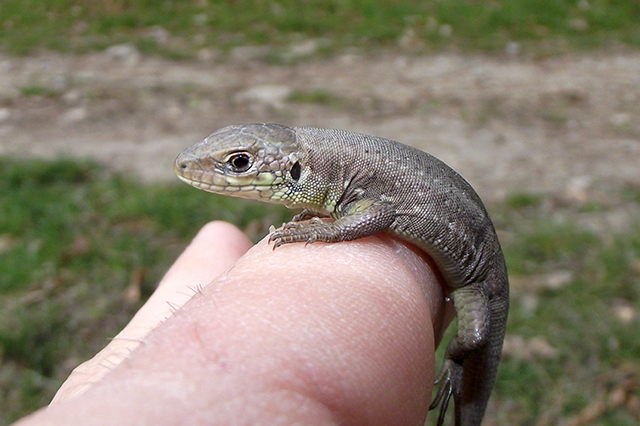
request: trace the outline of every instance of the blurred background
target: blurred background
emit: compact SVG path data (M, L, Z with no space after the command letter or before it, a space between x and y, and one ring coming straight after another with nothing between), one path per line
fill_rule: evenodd
M206 194L175 181L172 160L184 148L226 124L271 121L287 124L342 128L386 137L429 151L455 168L478 190L493 217L507 257L513 294L503 361L484 425L637 425L640 420L640 3L636 0L424 0L228 0L49 0L0 0L0 425L5 425L48 403L70 371L105 345L147 299L170 264L204 223L217 218L234 222L256 240L266 235L269 224L279 224L293 216L287 209Z

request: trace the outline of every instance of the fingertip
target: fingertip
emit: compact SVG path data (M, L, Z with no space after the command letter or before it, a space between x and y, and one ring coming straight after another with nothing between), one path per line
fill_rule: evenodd
M237 227L230 223L222 221L213 221L206 224L198 233L189 247L194 246L193 249L211 250L215 250L218 255L224 254L226 258L234 262L246 252L253 244L246 235Z
M159 286L189 284L187 285L207 284L237 261L252 245L251 241L235 225L221 221L214 221L206 224L197 234L167 273L161 282Z

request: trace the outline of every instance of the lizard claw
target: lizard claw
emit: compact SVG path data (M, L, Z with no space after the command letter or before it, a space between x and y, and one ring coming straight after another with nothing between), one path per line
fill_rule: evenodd
M296 222L289 222L285 224L284 224L282 228L282 230L286 230L299 229L302 227L304 227L304 224Z
M273 250L283 245L291 243L302 242L309 244L318 241L322 241L322 233L325 232L327 227L331 227L333 225L328 224L318 217L312 217L307 219L307 222L298 222L292 221L282 225L281 229L271 231L268 242L274 244Z
M317 235L299 232L300 228L296 228L290 229L286 229L281 231L277 231L271 234L269 238L269 243L274 242L274 250L279 247L286 244L298 242L303 242L307 245L314 242L318 240Z
M323 225L324 221L318 217L305 218L306 222L301 222L294 220L282 225L282 229L283 231L300 229L307 228L314 226Z
M434 384L440 386L434 398L429 407L430 411L440 406L439 416L438 417L437 426L441 426L444 424L445 416L451 398L453 395L457 410L459 407L459 400L461 393L461 389L463 369L462 366L449 359L445 359L443 364ZM456 420L456 425L460 424Z

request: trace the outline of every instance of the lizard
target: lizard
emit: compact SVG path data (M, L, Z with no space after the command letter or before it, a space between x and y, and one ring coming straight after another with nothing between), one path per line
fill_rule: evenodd
M480 198L470 184L454 170L436 157L415 148L383 138L341 130L309 127L289 127L268 122L224 127L180 153L173 164L179 179L204 191L282 204L304 210L278 230L270 229L269 241L276 248L288 243L321 241L332 243L357 239L383 232L391 233L417 246L431 256L445 280L457 317L456 333L446 348L444 361L434 383L439 387L429 409L440 408L437 425L442 426L451 397L453 397L455 426L480 426L495 380L505 333L509 301L509 287L506 265L494 227Z

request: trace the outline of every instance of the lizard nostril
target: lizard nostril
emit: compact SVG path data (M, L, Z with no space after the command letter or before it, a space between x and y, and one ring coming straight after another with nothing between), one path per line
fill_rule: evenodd
M175 172L181 174L189 170L189 161L186 159L181 155L176 158L173 169L174 168Z

